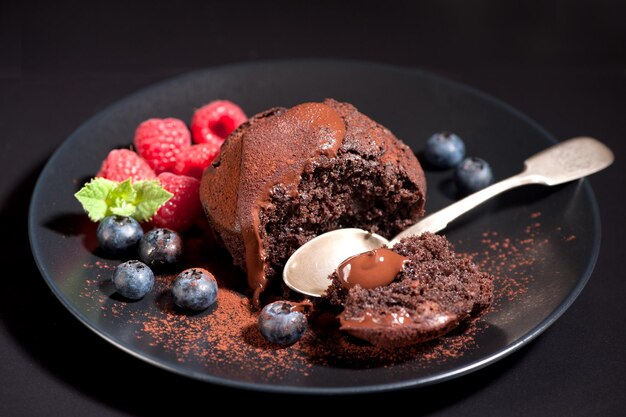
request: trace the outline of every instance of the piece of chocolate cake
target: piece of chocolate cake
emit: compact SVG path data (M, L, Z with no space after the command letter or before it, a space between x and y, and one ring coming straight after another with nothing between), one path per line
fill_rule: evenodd
M203 174L200 196L209 222L215 234L230 252L235 264L246 270L250 287L254 290L256 300L272 279L280 274L288 257L300 246L317 235L337 228L358 227L391 237L423 216L426 188L423 171L413 152L387 129L359 112L352 105L331 100L320 103L305 103L289 109L275 108L255 116L232 133L223 146L218 160Z
M479 270L467 255L454 253L451 243L442 236L426 233L420 236L411 236L403 239L390 250L380 249L353 257L343 263L331 276L332 282L325 297L332 305L344 307L339 316L341 329L374 345L388 348L412 345L439 337L456 327L465 320L481 315L491 303L493 296L493 276Z

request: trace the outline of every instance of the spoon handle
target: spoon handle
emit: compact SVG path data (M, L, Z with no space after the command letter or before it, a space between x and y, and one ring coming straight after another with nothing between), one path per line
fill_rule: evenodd
M391 246L404 237L427 232L435 233L442 230L452 221L463 214L493 197L503 192L523 185L532 184L554 185L584 177L607 167L613 162L614 157L612 152L603 144L593 138L581 137L568 140L553 146L525 160L525 169L520 173L496 183L484 189L470 195L428 216L406 229L391 240L388 246Z
M539 182L537 177L527 175L525 171L516 175L503 180L470 195L428 216L403 231L391 240L389 246L391 246L404 237L428 232L435 233L446 228L449 223L458 217L477 206L497 195L513 188L520 186Z

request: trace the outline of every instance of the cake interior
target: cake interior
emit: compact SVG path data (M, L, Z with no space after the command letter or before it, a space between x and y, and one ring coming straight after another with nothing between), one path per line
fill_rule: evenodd
M322 156L304 168L297 190L278 183L270 191L270 204L260 212L260 235L264 245L266 276L271 279L281 272L287 259L297 248L319 234L339 228L359 227L390 238L414 222L423 212L423 197L418 189L398 167L365 157L356 152L340 152L336 158Z

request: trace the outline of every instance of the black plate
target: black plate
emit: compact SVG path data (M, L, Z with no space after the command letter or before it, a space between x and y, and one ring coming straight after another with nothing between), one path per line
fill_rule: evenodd
M89 223L72 195L80 184L95 173L109 149L130 144L136 125L149 117L173 117L189 120L192 110L211 100L224 97L240 104L249 115L277 105L286 106L329 97L350 102L391 130L417 151L432 132L451 129L465 139L469 153L490 161L498 180L521 170L523 159L555 142L547 132L519 112L479 91L418 71L355 62L289 61L235 65L191 73L143 90L109 107L85 123L57 150L44 169L35 188L30 211L29 230L33 253L43 276L57 297L77 318L108 341L139 358L169 370L198 379L221 384L272 391L333 393L374 391L429 384L459 376L488 365L521 347L546 329L569 307L589 279L599 251L599 215L591 188L585 180L554 188L533 186L513 191L496 199L454 224L446 234L462 250L475 253L477 262L498 275L496 306L476 328L416 351L415 356L387 362L361 360L354 362L305 360L273 372L261 366L247 366L226 356L215 362L196 352L181 356L180 349L171 348L180 334L167 335L161 328L158 341L143 330L142 317L172 314L162 309L162 295L151 295L139 302L128 304L116 299L106 280L115 261L101 258L95 248L94 226ZM427 209L433 211L455 200L449 171L427 171L429 187ZM229 259L216 254L226 271ZM242 335L241 344L250 343ZM207 344L202 338L195 343Z

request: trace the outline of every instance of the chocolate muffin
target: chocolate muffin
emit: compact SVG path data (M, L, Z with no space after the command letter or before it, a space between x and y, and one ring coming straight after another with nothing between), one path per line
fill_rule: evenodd
M373 269L371 263L361 270L362 276L349 279L341 274L341 267L331 275L332 283L324 298L333 305L344 307L339 316L341 329L376 346L389 348L407 346L440 337L466 320L480 316L490 306L493 296L493 276L479 270L467 255L455 253L449 241L442 236L426 233L420 236L411 236L401 240L390 250L397 257L388 261L384 260L385 254L375 254L374 258L380 263ZM370 253L356 256L357 261L372 262L365 258ZM351 266L354 272L358 264L353 258ZM388 285L375 285L390 282ZM390 278L382 277L386 273Z
M305 103L289 109L275 108L254 116L232 133L223 146L218 160L204 172L200 194L202 203L213 232L229 251L235 264L246 270L249 286L253 289L257 302L259 295L275 277L279 276L288 257L305 242L324 232L343 227L359 227L387 236L393 236L423 215L426 187L423 171L413 152L387 129L361 113L352 105L328 99L321 103Z

